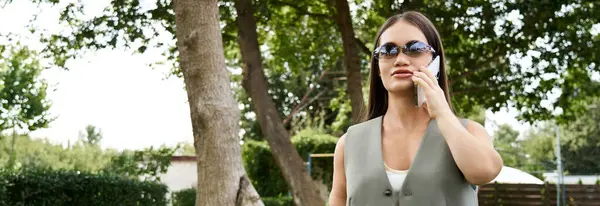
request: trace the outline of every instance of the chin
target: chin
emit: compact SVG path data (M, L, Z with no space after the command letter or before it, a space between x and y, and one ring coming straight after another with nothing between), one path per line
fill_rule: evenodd
M414 84L413 81L409 81L398 81L392 82L389 84L385 86L388 91L389 92L394 93L398 93L413 92L414 88Z

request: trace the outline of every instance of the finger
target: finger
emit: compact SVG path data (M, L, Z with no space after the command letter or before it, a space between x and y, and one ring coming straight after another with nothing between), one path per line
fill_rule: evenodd
M433 80L424 73L422 72L413 72L413 76L417 76L419 78L424 80L429 86L433 88L436 84L432 81Z
M412 78L412 80L424 89L426 90L427 89L431 89L431 86L421 78L417 76L413 75Z
M434 85L438 85L438 83L437 79L431 72L427 67L423 66L424 67L421 67L420 71L426 74L426 76L428 76L432 81L433 82L436 84ZM435 81L433 81L434 79Z

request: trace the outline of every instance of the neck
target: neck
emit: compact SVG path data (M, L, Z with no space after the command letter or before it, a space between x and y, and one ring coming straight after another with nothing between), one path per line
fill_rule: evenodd
M388 106L387 111L384 117L384 123L387 128L407 129L412 130L423 122L430 119L429 115L426 109L422 107L416 107L414 101L414 96L410 93L400 94L402 95L396 94L388 93Z

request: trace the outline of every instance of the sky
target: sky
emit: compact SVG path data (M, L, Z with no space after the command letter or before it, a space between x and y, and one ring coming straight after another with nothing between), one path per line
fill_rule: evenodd
M167 78L169 67L150 68L148 64L163 59L160 51L150 50L143 54L133 54L132 50L120 49L116 50L107 49L88 53L81 58L69 61L68 65L71 70L50 69L43 72L42 77L49 83L48 98L52 104L49 113L57 119L46 128L30 133L33 138L46 138L57 144L66 144L77 140L80 133L88 123L102 129L103 137L101 144L102 148L125 149L141 149L151 146L174 145L180 142L193 142L192 130L187 95L184 89L183 80L175 77ZM10 33L21 35L21 41L34 48L42 48L41 44L37 43L37 38L31 36L25 27L34 14L41 13L36 22L37 26L53 31L62 29L57 23L57 10L47 7L40 9L27 1L15 1L0 11L0 36ZM487 112L486 130L492 135L496 125L506 123L521 131L528 130L528 126L515 120L516 109L504 109L498 113ZM101 11L108 1L89 1L91 6L85 13L92 15Z

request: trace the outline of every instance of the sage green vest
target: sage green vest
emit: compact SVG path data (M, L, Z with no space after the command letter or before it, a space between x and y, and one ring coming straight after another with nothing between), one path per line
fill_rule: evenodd
M432 119L429 123L420 145L418 151L408 172L400 192L394 192L385 171L382 153L382 116L373 119L350 127L346 133L344 153L344 162L347 192L347 205L360 206L459 206L473 206L478 205L477 195L472 185L468 183L457 166L450 152L449 148L438 127L436 120ZM460 119L464 127L468 122L464 119Z

